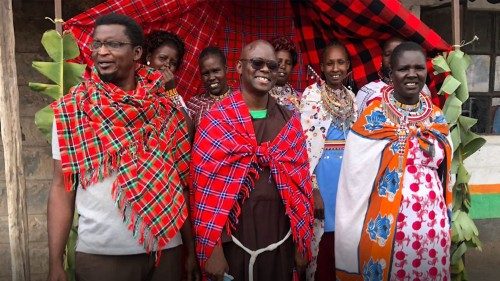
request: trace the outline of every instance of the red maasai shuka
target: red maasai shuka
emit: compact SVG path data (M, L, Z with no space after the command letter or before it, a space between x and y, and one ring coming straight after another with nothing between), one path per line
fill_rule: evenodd
M126 0L109 0L67 21L63 26L74 34L82 51L81 62L91 63L89 45L91 41L94 22L98 16L113 12L124 14L133 18L142 25L146 34L154 30L169 30L179 35L186 44L186 52L183 63L177 72L178 80L178 89L181 95L187 99L193 95L201 92L201 77L192 73L198 73L198 57L202 49L210 45L220 46L228 58L228 79L233 88L237 88L238 75L236 71L236 63L243 45L257 39L269 40L277 36L287 36L292 38L299 48L299 59L291 77L291 83L295 89L303 90L309 84L306 69L308 63L319 71L319 59L322 49L333 40L338 40L346 45L352 61L353 79L358 88L371 81L378 79L377 72L381 65L382 56L381 43L394 35L417 42L432 56L438 52L448 51L452 48L443 39L407 10L396 0L315 0L293 1L285 0L265 1L183 0L144 0L140 1ZM430 70L429 88L433 94L433 102L439 106L443 105L445 97L435 95L444 76L435 77Z
M190 148L187 127L182 114L165 94L162 74L148 67L139 66L136 71L137 86L135 90L126 92L113 84L103 82L94 70L91 77L73 88L70 93L52 104L54 111L61 156L62 171L66 188L70 190L77 188L78 183L84 189L108 176L116 174L116 178L111 189L112 195L134 235L147 251L164 247L182 226L188 214L182 188L187 186Z
M310 258L310 246L313 228L313 213L312 190L305 140L298 116L294 115L282 129L275 139L258 145L249 111L243 100L241 92L237 91L214 106L202 119L197 131L192 153L192 216L196 239L196 251L202 267L211 254L214 246L219 244L223 227L229 233L236 227L241 210L241 206L252 190L261 168L269 166L290 221L293 238L300 251Z

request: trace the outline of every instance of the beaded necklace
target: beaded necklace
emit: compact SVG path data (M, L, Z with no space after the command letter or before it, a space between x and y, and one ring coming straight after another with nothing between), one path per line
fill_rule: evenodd
M286 106L292 105L296 108L300 107L299 106L299 101L295 92L291 86L288 83L283 86L274 86L269 92L270 95L275 98L279 105Z
M413 105L407 105L397 101L394 96L394 90L392 86L386 86L381 89L382 95L382 108L389 119L396 125L397 145L397 152L399 157L398 162L398 172L402 174L406 141L410 132L410 127L416 127L417 123L426 122L429 118L432 112L432 102L428 96L421 92L419 95L419 100L417 104ZM434 147L430 144L426 142L427 149L424 149L422 144L421 148L425 150L430 154L433 155Z
M343 87L339 89L334 89L329 86L325 83L321 87L321 98L322 104L325 110L331 115L332 119L332 124L340 128L350 128L356 119L357 117L357 110L354 96L350 93L346 91Z
M229 87L228 89L224 94L220 95L214 95L209 92L208 93L211 99L216 101L220 101L221 100L227 96L228 96L231 90Z

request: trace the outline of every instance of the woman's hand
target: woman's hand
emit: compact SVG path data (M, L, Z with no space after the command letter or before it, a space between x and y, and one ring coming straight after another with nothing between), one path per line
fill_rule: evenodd
M324 220L325 216L324 215L324 203L321 195L319 189L313 189L314 210L314 216L315 218L320 220Z
M161 73L162 72L165 84L165 88L166 90L170 90L175 88L175 77L172 71L167 67L164 67L160 68Z
M224 278L224 273L229 271L229 267L226 259L225 258L222 246L220 244L215 246L211 255L207 261L205 265L205 272L215 281L222 281Z

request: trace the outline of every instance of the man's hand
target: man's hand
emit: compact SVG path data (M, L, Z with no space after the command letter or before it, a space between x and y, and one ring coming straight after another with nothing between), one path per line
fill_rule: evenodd
M224 255L223 249L221 245L215 246L211 256L207 261L205 265L205 272L215 281L222 281L224 277L224 273L229 271L229 267Z
M313 189L314 210L314 216L315 218L320 220L324 220L325 216L324 215L324 203L320 193L319 189Z
M187 275L187 281L200 281L201 279L200 269L198 265L198 264L194 251L189 251L187 255L186 260L185 267Z
M57 160L54 160L54 171L53 180L49 194L47 209L47 221L49 252L49 272L48 281L68 281L63 266L63 257L65 248L73 219L76 191L67 192L64 185L61 161Z
M46 280L51 281L68 281L66 274L66 273L63 268L62 263L60 265L56 266L51 266L49 272L48 279Z
M303 273L306 269L308 264L308 261L307 260L298 249L298 247L295 247L295 267L299 274Z
M167 67L164 67L160 68L161 73L162 72L165 83L165 88L166 90L170 90L175 88L175 77L171 70Z

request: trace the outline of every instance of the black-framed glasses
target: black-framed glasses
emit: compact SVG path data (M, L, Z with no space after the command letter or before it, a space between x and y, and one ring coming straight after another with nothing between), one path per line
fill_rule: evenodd
M129 45L127 44L133 45L133 43L129 42L110 41L106 42L97 41L93 41L90 45L90 49L94 51L99 49L103 46L111 50L117 50L121 48L125 45Z
M267 65L267 68L272 72L277 72L279 67L279 65L277 61L271 60L266 60L262 58L254 58L250 59L240 59L240 61L249 61L253 69L257 70L261 70L264 66L265 65Z

